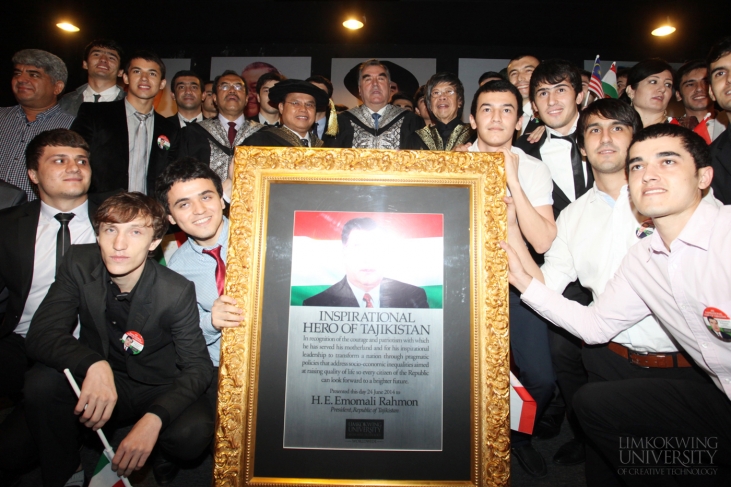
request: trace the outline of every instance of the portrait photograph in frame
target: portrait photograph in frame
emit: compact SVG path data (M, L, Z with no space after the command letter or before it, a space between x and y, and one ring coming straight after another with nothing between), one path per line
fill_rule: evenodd
M215 485L452 485L506 485L509 481L509 390L507 261L498 241L506 239L505 179L501 154L297 148L238 147L235 155L226 290L245 312L241 326L223 331L213 478Z

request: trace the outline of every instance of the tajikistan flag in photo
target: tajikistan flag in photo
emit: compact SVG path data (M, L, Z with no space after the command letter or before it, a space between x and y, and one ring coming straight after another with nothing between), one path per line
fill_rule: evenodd
M426 293L430 309L442 309L442 296L444 259L443 248L443 214L339 212L295 211L292 252L291 306L301 306L304 300L321 292L343 279L345 272L341 235L343 227L350 219L367 217L372 219L385 231L388 251L384 263L384 277L421 287Z

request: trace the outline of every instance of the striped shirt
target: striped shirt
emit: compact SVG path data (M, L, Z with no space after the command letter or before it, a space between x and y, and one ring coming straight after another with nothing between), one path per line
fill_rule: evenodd
M74 119L72 115L63 112L58 103L48 110L37 115L35 121L29 122L21 106L6 107L0 108L0 179L17 186L25 191L29 202L37 198L27 174L25 151L28 144L38 133L57 128L69 128Z

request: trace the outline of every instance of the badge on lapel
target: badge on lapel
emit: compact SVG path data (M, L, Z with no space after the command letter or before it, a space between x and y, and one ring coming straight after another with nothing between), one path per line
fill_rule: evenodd
M170 148L170 142L166 135L160 135L157 139L157 143L159 148L165 150L169 150Z

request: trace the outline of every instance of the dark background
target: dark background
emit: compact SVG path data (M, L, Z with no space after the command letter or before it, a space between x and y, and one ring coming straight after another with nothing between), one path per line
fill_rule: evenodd
M311 56L313 73L330 76L332 57L418 57L437 58L437 70L457 71L459 58L509 58L524 52L535 53L539 58L562 57L580 64L600 53L603 60L638 60L659 55L674 63L705 55L713 41L730 34L728 1L712 0L679 1L645 0L592 1L588 0L461 0L448 1L408 0L353 1L343 0L288 1L284 0L193 1L185 0L144 0L140 2L122 2L67 0L16 0L3 6L0 28L4 39L0 46L0 106L14 105L9 82L12 71L10 60L14 52L28 47L49 50L66 61L70 74L67 88L73 89L86 81L81 67L83 46L97 36L117 39L129 53L141 47L154 49L162 58L192 58L192 68L206 78L210 73L210 58L220 56ZM346 30L341 24L350 11L366 17L366 27L355 32ZM662 39L650 35L650 31L669 18L678 31ZM54 25L65 19L81 28L81 32L69 35Z

